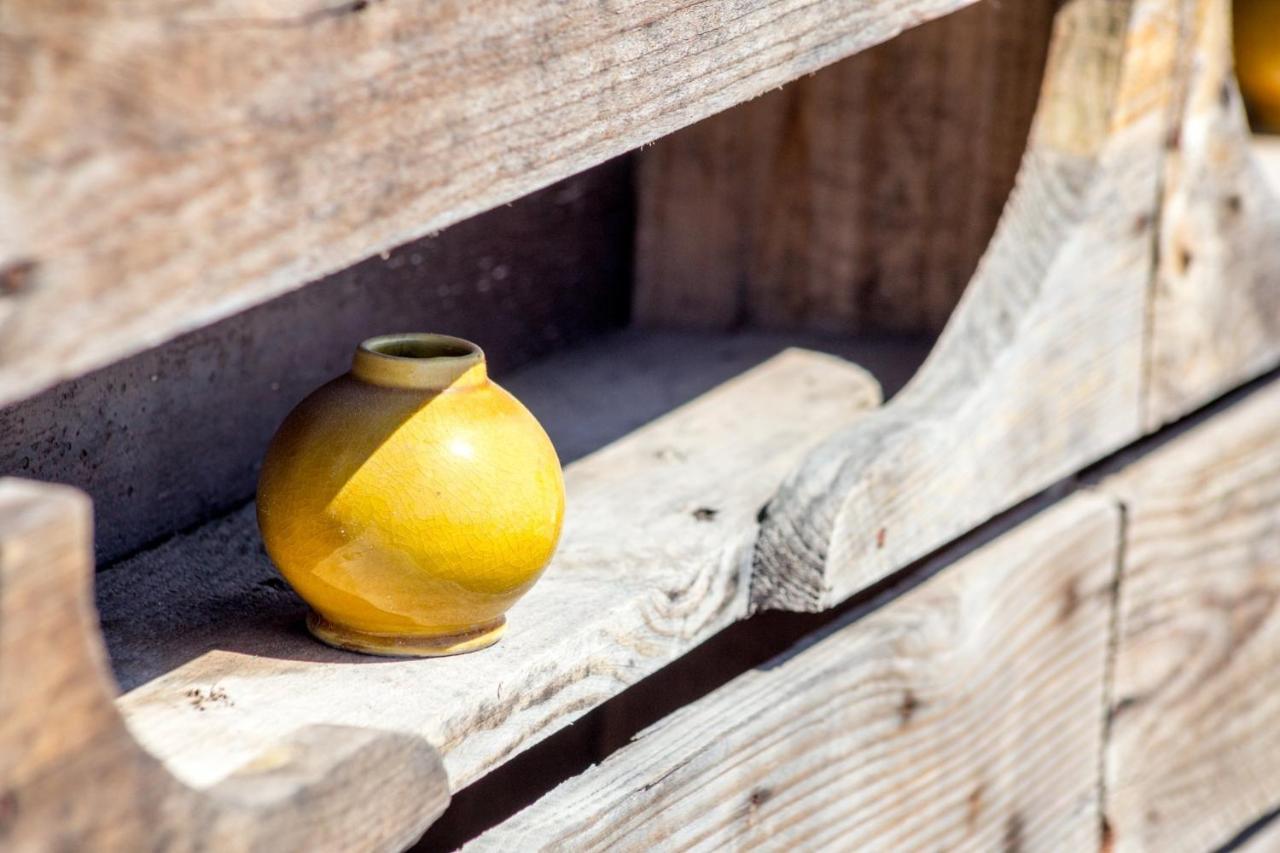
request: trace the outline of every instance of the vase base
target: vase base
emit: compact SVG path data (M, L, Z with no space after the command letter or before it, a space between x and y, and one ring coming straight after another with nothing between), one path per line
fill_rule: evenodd
M505 632L506 622L505 616L466 631L450 634L423 635L405 634L380 634L364 632L335 623L312 611L307 617L307 628L314 637L326 644L340 649L378 656L397 657L430 657L455 655L479 650L495 644Z

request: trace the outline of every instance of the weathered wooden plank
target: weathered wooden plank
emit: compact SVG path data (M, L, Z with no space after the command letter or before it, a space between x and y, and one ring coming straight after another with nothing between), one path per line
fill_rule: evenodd
M829 356L791 350L566 469L566 527L556 556L543 579L510 613L508 635L492 649L456 658L388 661L328 649L301 631L301 603L281 584L259 546L252 506L103 572L100 595L113 659L130 683L140 676L153 679L122 697L120 706L139 739L184 780L207 784L296 725L321 723L388 728L425 738L441 752L454 787L471 781L686 651L747 613L747 575L758 510L784 475L821 436L847 424L879 400L879 388L863 370ZM225 697L201 710L188 699L192 691Z
M1123 502L1127 513L1110 736L1107 751L1107 812L1118 850L1198 851L1217 848L1255 819L1280 804L1280 384L1272 384L1129 465L1101 486Z
M1097 847L1100 829L1097 772L1104 722L1103 685L1119 540L1119 513L1111 502L1094 495L1074 497L947 567L916 590L739 678L643 732L637 740L476 840L467 850L686 850L690 849L1083 850Z
M368 851L396 850L413 841L446 806L450 796L439 756L421 739L365 728L311 727L289 734L209 791L197 792L180 783L134 741L117 711L90 595L93 571L89 501L72 489L0 478L0 781L0 846L7 850L124 850L147 849L248 851L336 849Z
M935 332L943 327L989 242L1021 161L1043 73L1055 0L1028 0L1016 3L980 3L920 27L768 95L667 137L639 152L635 316L639 323L655 326L817 328L847 332L890 329Z
M1185 0L1192 21L1179 52L1181 95L1164 172L1158 262L1151 309L1149 384L1146 394L1145 419L1148 429L1172 421L1280 362L1280 189L1265 179L1262 165L1253 153L1246 116L1232 71L1229 0Z
M34 0L9 0L0 9L0 278L0 404L221 318L382 250L535 190L971 2L967 0L659 2L432 2L211 0L118 4L102 0L66 5Z
M1021 174L991 246L937 346L913 382L884 408L827 441L806 459L770 503L756 551L752 594L757 606L824 609L1139 435L1146 301L1151 276L1153 231L1180 16L1178 7L1156 0L1073 0L1059 11L1040 104Z

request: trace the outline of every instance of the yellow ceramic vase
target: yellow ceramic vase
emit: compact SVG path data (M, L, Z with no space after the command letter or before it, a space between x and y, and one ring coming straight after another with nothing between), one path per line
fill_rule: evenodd
M1255 122L1268 130L1280 133L1280 0L1235 0L1233 6L1235 57L1237 76L1243 97Z
M554 448L538 422L513 396L488 379L483 353L472 343L443 335L407 334L373 338L359 345L351 372L316 390L287 417L269 446L258 487L258 519L267 552L286 580L313 609L307 625L315 636L331 645L372 654L412 656L453 654L486 647L501 638L507 609L533 585L551 558L561 531L564 501L561 470Z

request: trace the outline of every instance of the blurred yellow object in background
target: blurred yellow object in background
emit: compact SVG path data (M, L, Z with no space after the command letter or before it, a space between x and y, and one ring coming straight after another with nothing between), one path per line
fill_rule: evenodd
M1233 10L1234 51L1237 75L1242 94L1251 117L1258 128L1280 133L1280 0L1235 0Z

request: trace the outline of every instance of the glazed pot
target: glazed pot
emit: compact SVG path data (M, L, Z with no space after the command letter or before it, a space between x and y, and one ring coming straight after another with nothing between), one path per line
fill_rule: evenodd
M1236 73L1242 94L1252 119L1262 129L1280 133L1280 0L1234 0L1233 11Z
M283 576L312 609L307 626L316 637L333 646L380 655L415 656L456 654L496 643L505 628L505 612L533 585L551 558L561 531L564 495L560 465L550 440L526 407L488 378L483 352L469 341L441 335L403 334L372 338L358 346L350 372L313 392L286 419L269 445L258 486L258 521L267 552Z

